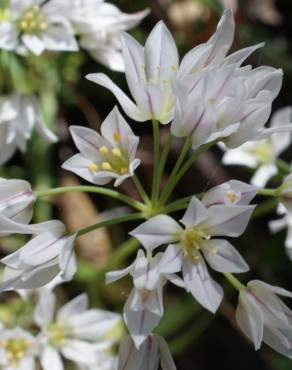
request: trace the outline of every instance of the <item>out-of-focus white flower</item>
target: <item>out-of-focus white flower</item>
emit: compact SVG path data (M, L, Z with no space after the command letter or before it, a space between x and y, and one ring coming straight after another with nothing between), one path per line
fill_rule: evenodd
M221 272L244 272L250 269L237 251L226 239L211 239L218 236L238 237L243 233L247 225L254 207L250 205L224 204L214 205L207 207L195 197L193 197L181 221L184 226L184 230L174 219L166 215L160 215L153 217L136 228L130 234L138 239L147 250L152 250L163 244L169 244L161 259L159 269L160 273L174 273L182 271L183 278L186 290L192 294L201 304L212 312L216 311L222 299L223 290L210 276L206 265L205 259L214 270Z
M78 51L78 44L74 36L74 33L70 23L67 18L66 13L66 8L59 1L49 1L44 3L42 0L11 0L9 7L6 11L7 15L3 23L0 19L0 33L5 41L0 45L4 48L10 50L17 50L19 46L23 46L29 51L37 55L42 54L45 50L64 51Z
M292 215L290 211L289 211L280 203L277 209L277 213L282 216L280 219L275 219L277 220L270 221L268 225L270 230L272 233L276 233L282 230L287 228L287 233L285 241L286 252L290 260L292 260Z
M256 169L256 171L251 180L251 183L262 188L266 184L271 177L278 173L278 169L275 162L279 155L286 149L287 149L291 142L291 133L272 133L270 137L256 141L249 141L235 149L227 150L222 159L223 163L227 165L241 165ZM286 107L277 111L272 115L271 122L271 128L276 129L282 126L292 125L292 107Z
M61 355L81 366L89 366L89 369L112 370L115 363L115 357L109 353L113 342L107 338L111 331L118 325L121 320L120 316L111 312L97 309L88 309L88 298L86 294L82 294L66 304L55 314L56 298L53 292L45 290L41 292L39 300L35 310L35 321L41 329L39 336L39 340L41 344L41 365L44 370L56 369L63 370L64 367Z
M289 174L284 180L282 185L280 186L279 191L279 196L282 203L289 212L292 212L292 174Z
M25 225L17 223L4 217L0 217L0 231L3 233L12 233L37 234L31 240L20 249L4 258L0 261L5 265L3 279L0 287L0 291L8 290L31 289L35 289L47 284L57 276L60 276L65 281L71 280L76 270L76 264L74 250L74 242L77 235L65 235L65 225L58 220L54 220L38 224Z
M102 0L67 0L68 12L68 16L72 24L75 31L80 36L80 45L89 52L92 57L110 68L117 71L124 71L125 67L121 52L121 43L120 36L121 32L132 28L138 24L149 12L147 9L143 11L127 14L122 12L113 4L107 3ZM63 3L66 3L66 0L59 0Z
M246 288L240 290L238 306L236 312L236 319L239 326L243 332L254 344L256 350L260 348L262 341L280 353L292 359L292 311L276 296L279 295L292 298L292 293L282 288L270 285L258 280L254 280L249 282Z
M36 197L33 192L30 185L27 181L16 179L8 179L0 178L0 216L5 217L11 219L16 222L27 224L31 221L33 210L33 205L36 199ZM1 235L1 229L0 232Z
M163 338L155 334L153 334L148 336L142 345L139 349L136 348L131 337L126 337L122 340L119 351L119 359L118 370L156 370L160 368L163 370L177 370L173 360L167 344Z
M164 314L162 290L164 285L168 279L177 285L183 286L181 279L174 274L163 274L158 271L160 259L162 255L158 254L154 257L146 257L143 251L139 250L135 261L125 269L110 272L106 274L107 283L113 282L129 274L133 277L134 286L126 302L124 310L124 318L125 322L137 348L139 348L158 323Z
M22 95L15 93L14 95L2 97L0 103L0 131L1 135L0 164L4 163L10 159L17 149L21 149L22 153L26 151L26 142L31 137L32 131L35 128L38 133L48 142L55 143L58 139L55 134L46 127L41 114L39 103L36 97L32 95Z
M109 183L111 179L115 179L114 185L118 186L129 177L133 176L135 169L140 165L140 160L135 158L137 148L139 141L139 137L135 136L130 127L121 115L116 106L107 117L101 126L101 132L102 136L93 130L84 127L76 126L71 126L70 129L73 139L80 152L67 160L62 166L65 169L73 172L90 182L99 185L103 185Z
M35 370L35 358L38 354L38 341L29 333L18 327L14 329L10 329L0 328L0 365L1 369L6 370Z

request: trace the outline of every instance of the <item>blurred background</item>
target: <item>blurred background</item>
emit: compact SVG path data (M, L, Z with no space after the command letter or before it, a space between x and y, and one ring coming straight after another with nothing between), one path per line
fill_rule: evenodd
M117 0L111 2L125 12L133 12L149 7L152 13L130 33L143 44L152 27L162 18L175 37L181 55L199 43L204 42L212 35L224 7L233 7L237 25L233 50L265 41L266 46L252 55L247 62L255 66L266 64L284 70L284 82L282 90L274 105L274 110L287 105L292 105L292 0L174 0L155 0L151 1L137 0ZM264 346L258 353L243 337L234 320L234 308L237 301L237 293L222 281L226 293L224 301L219 311L215 316L205 311L186 293L168 285L165 294L166 315L157 329L167 340L174 355L178 370L209 370L214 368L222 370L247 370L292 370L292 362ZM38 188L82 183L82 180L62 170L59 165L76 151L67 130L69 125L82 125L97 128L116 103L115 97L106 90L84 79L86 73L103 72L109 75L123 90L128 91L123 73L112 72L81 52L64 54L55 64L62 74L66 85L54 80L54 69L47 68L48 87L57 86L60 109L56 113L56 129L61 141L56 145L49 147L35 137L30 140L27 154L15 156L5 168L5 177L27 178ZM80 238L77 243L77 251L79 258L79 269L74 281L64 285L59 294L70 298L85 290L89 294L92 307L102 307L121 312L132 283L127 278L109 286L104 286L104 271L122 266L115 266L115 250L126 240L128 231L136 224L126 226L112 227L108 230L101 229ZM243 237L236 241L236 245L251 267L251 272L238 277L243 281L259 278L292 290L292 266L284 251L285 231L273 236L269 233L267 222L276 217L275 204L262 198L266 205L264 212L253 219ZM115 201L83 194L71 193L53 198L51 203L40 201L35 214L35 221L43 221L54 215L63 220L72 231L95 222L105 211L124 212ZM232 178L249 182L251 171L241 167L224 167L220 164L222 153L218 147L202 156L182 180L173 196L174 199L200 192ZM138 155L143 164L138 170L139 177L150 191L152 171L152 128L147 122L132 124L133 129L141 138ZM3 256L23 243L23 237L1 238L1 249ZM182 142L175 140L166 169L170 171L181 149ZM123 249L123 266L132 260L135 253L136 244ZM124 192L134 197L138 197L130 180L122 185ZM7 298L16 299L13 294L5 294L0 296L3 313ZM161 128L161 145L166 138L167 128ZM291 151L287 150L282 157L290 163ZM269 184L277 186L277 178ZM49 105L54 109L54 100ZM219 282L222 277L215 275ZM16 303L15 310L21 309ZM44 58L44 64L50 62ZM48 93L45 99L51 99Z

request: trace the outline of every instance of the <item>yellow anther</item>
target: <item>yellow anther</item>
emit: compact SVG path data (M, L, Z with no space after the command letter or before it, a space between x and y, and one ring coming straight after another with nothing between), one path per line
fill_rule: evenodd
M128 172L128 168L124 167L123 168L122 167L120 171L121 173L122 174L126 174Z
M149 84L154 85L156 82L154 78L150 78L148 81Z
M159 70L161 69L161 65L160 64L155 67Z
M107 147L105 146L101 146L99 150L100 154L104 155L108 154L109 151Z
M113 139L117 142L119 142L121 139L120 133L119 132L115 132L113 135Z
M145 80L145 79L142 75L140 78L140 81L144 82Z
M46 30L47 28L47 24L44 22L43 22L39 25L39 29L42 31Z
M29 24L25 21L21 21L20 26L22 30L23 30L27 29L28 25Z
M101 166L102 166L102 169L108 171L106 170L111 170L112 168L109 162L103 162Z
M213 254L217 254L218 251L216 247L212 247L214 248L211 248L211 253Z
M238 197L235 192L231 191L227 191L225 194L227 198L228 198L231 203L234 203L238 198Z
M194 255L193 258L194 263L196 263L196 264L200 262L200 255L196 254L198 255Z
M122 155L122 153L120 149L116 147L112 149L112 154L117 157L121 157Z
M32 6L32 10L35 11L39 11L40 9L39 5L36 4Z
M99 168L97 164L93 163L90 164L86 167L90 170L96 172L94 171L98 171L98 167Z
M144 63L142 63L141 66L142 69L146 69L144 68L146 67Z
M177 69L177 66L174 64L171 65L171 70L174 71L178 70Z
M29 24L29 26L32 30L33 29L36 27L36 22L35 21L31 21Z

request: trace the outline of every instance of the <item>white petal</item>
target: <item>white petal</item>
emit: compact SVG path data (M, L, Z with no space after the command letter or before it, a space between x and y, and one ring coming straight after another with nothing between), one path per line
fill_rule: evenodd
M166 250L163 254L160 261L159 266L159 271L162 273L173 273L181 271L183 254L182 255L182 250L179 245L174 245L172 244L168 246Z
M85 311L88 307L88 296L84 293L83 293L67 303L58 311L57 318L60 321L64 321L74 314L80 314Z
M121 270L111 271L106 273L106 284L109 284L118 280L124 277L130 273L132 271L133 267L133 263L126 268Z
M145 248L149 250L153 250L160 245L170 243L177 238L176 234L182 230L178 223L170 217L166 215L158 215L148 220L129 233L132 237L133 236L138 239Z
M187 227L191 227L196 225L204 221L205 221L208 216L208 213L206 208L200 200L195 197L192 197L192 198L185 213L183 217L180 221Z
M44 370L51 370L52 368L55 370L64 370L64 366L60 355L58 351L54 348L50 346L45 346L41 356L41 365Z
M86 76L87 79L96 83L110 90L115 96L121 105L127 115L131 118L139 122L143 122L144 121L148 119L147 116L145 120L145 118L140 112L137 106L126 96L124 92L105 75L101 73L96 73L98 74L90 74Z
M216 312L222 300L223 296L223 290L210 276L203 258L201 258L199 263L195 264L188 259L183 262L183 276L186 286L187 291L189 291L202 306L214 313Z
M236 320L240 328L243 332L254 344L256 350L260 348L263 336L263 319L261 314L258 308L253 299L251 299L250 295L243 290L239 294L239 302L236 311Z
M159 352L161 365L162 370L176 370L176 367L172 357L168 346L167 343L164 338L155 334L154 333L153 338L157 343L159 348Z
M245 272L249 270L248 266L244 260L234 247L226 240L220 240L213 239L205 242L202 246L202 251L207 261L212 268L217 271L222 272L227 272L236 273Z
M222 205L213 205L208 210L209 216L207 221L203 223L203 227L209 235L218 236L228 236L235 237L239 236L243 233L246 228L249 221L252 213L254 209L254 206L235 205L236 206Z
M34 317L35 321L40 328L42 328L46 326L53 321L54 311L55 310L56 298L54 294L50 291L41 291L40 294L38 302L35 308L34 315Z

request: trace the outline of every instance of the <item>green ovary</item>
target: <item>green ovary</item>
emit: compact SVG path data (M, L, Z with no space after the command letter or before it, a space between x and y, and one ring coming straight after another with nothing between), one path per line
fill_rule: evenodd
M201 258L200 255L199 251L204 247L204 242L210 240L211 236L206 233L198 227L195 227L191 228L187 228L181 233L180 238L180 243L182 247L184 254L184 256L189 258L195 263L199 263ZM214 248L213 253L216 253L216 250Z

